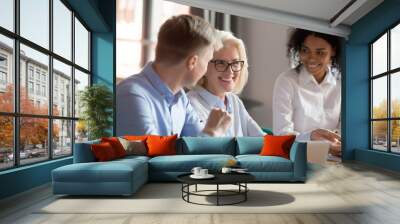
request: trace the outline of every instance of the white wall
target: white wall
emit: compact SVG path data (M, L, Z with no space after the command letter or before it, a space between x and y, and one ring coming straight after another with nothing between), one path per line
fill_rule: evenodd
M240 18L238 22L238 37L242 39L246 45L249 62L249 80L244 90L241 95L242 98L260 102L262 104L254 107L245 103L250 114L258 123L262 127L272 128L272 98L274 82L278 75L289 68L289 61L286 55L286 47L289 27L260 21L251 19Z

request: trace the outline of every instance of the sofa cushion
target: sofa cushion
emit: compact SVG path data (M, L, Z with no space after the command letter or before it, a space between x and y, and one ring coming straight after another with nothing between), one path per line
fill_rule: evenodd
M117 158L121 158L126 156L126 152L123 146L120 142L118 138L119 137L103 137L101 140L102 142L106 142L110 143L110 144L114 150L115 154Z
M92 141L85 142L79 143L75 143L74 151L73 156L73 162L76 163L95 162L96 160L92 151L91 150L91 145L94 144L98 144L102 141L98 140L94 140Z
M96 161L100 161L100 162L113 160L118 158L118 157L115 152L115 151L110 143L106 142L104 142L97 144L93 144L91 145L91 149L96 159Z
M125 151L127 156L130 155L135 155L146 156L147 154L147 150L145 142L140 140L127 140L123 138L119 137L118 138Z
M247 168L249 172L292 172L293 170L293 163L289 160L282 157L272 156L249 155L239 155L235 157L238 161L241 168Z
M129 161L125 159L126 160L118 160L105 162L85 163L80 163L67 165L56 169L52 171L53 177L53 181L62 182L128 182L132 181L132 176L134 172L139 172L148 171L143 167L147 166L147 162L137 159L130 159Z
M132 136L126 135L128 136L123 136L123 138L131 141L133 140L137 140L146 141L146 140L149 135L137 136Z
M237 137L236 140L237 140L236 151L236 155L253 154L258 154L260 153L264 143L264 138L262 137Z
M148 156L152 157L156 156L169 155L175 155L176 153L176 145L177 135L174 135L170 136L148 136L146 140L148 151Z
M234 155L235 151L235 139L231 137L182 137L178 144L177 150L177 154L193 155L210 154L219 154Z
M149 170L152 172L156 171L171 172L171 171L176 172L191 172L192 167L202 167L208 169L212 172L218 171L226 164L229 159L236 159L230 155L221 155L209 154L207 155L186 155L164 156L154 157L149 160Z
M126 156L126 157L115 160L112 162L125 162L129 163L136 160L146 162L151 158L146 156L130 155L130 156Z
M289 155L291 147L296 137L295 135L279 136L273 136L268 135L264 136L264 144L262 149L261 150L260 155L265 156L278 156L283 157L289 159Z

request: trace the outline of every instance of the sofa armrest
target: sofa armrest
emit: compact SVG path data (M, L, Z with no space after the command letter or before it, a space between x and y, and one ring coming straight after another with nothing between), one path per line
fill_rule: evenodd
M290 153L290 159L293 163L294 169L293 173L295 173L293 177L295 181L304 181L306 180L307 166L307 143L303 142L294 142L291 148Z
M73 162L74 163L78 163L95 162L96 160L91 150L91 145L94 144L100 143L100 141L98 140L93 140L95 141L91 141L82 143L77 143L74 145Z

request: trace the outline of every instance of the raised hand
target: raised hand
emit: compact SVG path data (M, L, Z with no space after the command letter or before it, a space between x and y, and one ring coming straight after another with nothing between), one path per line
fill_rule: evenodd
M227 131L230 126L232 122L232 118L229 113L222 109L216 108L215 108L211 110L205 126L203 130L203 132L211 136L222 136Z

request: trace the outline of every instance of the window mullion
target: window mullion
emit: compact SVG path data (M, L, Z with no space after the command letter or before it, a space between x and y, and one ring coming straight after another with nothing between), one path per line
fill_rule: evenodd
M19 106L20 96L20 42L18 38L14 38L14 69L13 67L14 72L14 110L15 114L19 114L20 110L20 104ZM20 118L14 115L14 136L13 134L14 142L14 166L19 166L20 162L19 146L20 144ZM20 0L14 0L14 30L18 36L20 32L20 21L19 17L20 7Z
M387 96L388 100L387 101L388 118L389 118L393 117L391 115L391 75L389 72L387 75L387 91L388 89ZM390 41L390 28L389 31L387 33L387 60L387 71L390 71L390 48L391 50ZM388 132L388 152L391 152L391 141L392 143L391 136L391 125L392 121L390 120L388 120L387 128Z
M73 10L71 16L72 29L71 36L72 34L71 43L72 48L71 51L71 56L72 61L71 72L71 89L72 93L71 96L72 100L71 105L71 117L76 118L75 113L75 96L76 98L75 89L75 18L75 13ZM76 122L79 120L74 120L70 123L72 123L71 138L71 144L72 156L74 153L75 134L75 130Z
M371 44L370 47L370 55L369 59L370 65L370 69L369 73L370 77L369 76L370 83L369 81L370 89L369 103L370 117L370 129L369 127L370 135L369 134L370 139L369 143L370 145L370 149L373 149L373 140L374 142L373 133L373 94L373 81L372 77L373 67L373 48Z
M48 82L49 83L48 90L48 94L47 95L49 99L48 101L49 107L48 114L49 112L50 119L48 119L48 145L49 159L53 159L53 117L52 119L53 113L53 63L53 59L52 55L49 55L49 61ZM53 52L53 0L49 0L49 48L50 52Z

